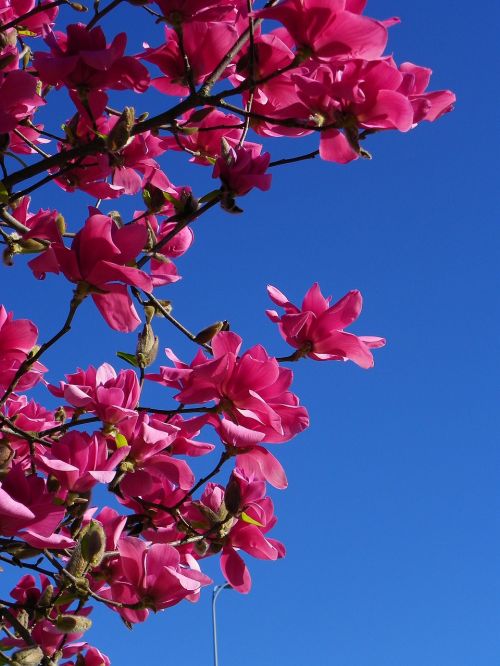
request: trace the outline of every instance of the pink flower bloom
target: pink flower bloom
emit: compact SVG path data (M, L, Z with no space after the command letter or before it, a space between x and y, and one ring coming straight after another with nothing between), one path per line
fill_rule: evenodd
M194 238L194 233L190 227L185 227L163 246L156 259L152 259L150 263L150 273L152 282L154 287L162 286L176 282L181 279L176 266L171 259L182 256L189 249L193 242ZM152 215L140 219L139 224L146 224L153 233L156 242L160 241L176 227L176 222L165 222L159 223L156 216ZM167 189L167 193L177 202L177 197L173 193L178 194L172 186ZM161 215L165 214L164 210ZM137 212L134 216L138 216Z
M157 485L155 481L159 478L163 483L166 479L171 485L172 489L180 489L186 492L191 489L195 482L195 478L189 466L185 461L170 456L170 448L178 434L178 429L172 425L158 422L153 425L147 415L142 414L137 418L130 418L120 426L120 433L126 437L130 449L125 462L126 474L120 485L120 489L123 495L127 497L141 496L146 498L149 489Z
M189 60L194 84L200 84L214 70L239 37L239 28L229 23L196 21L183 25L183 38L184 48ZM164 76L153 79L152 84L160 92L170 95L185 95L190 91L177 34L174 29L165 27L165 43L158 47L148 49L141 55L143 59L158 66ZM231 70L228 68L223 76L227 76Z
M95 212L87 220L84 226L76 235L70 250L61 244L54 244L44 253L29 263L36 277L43 278L46 272L63 273L70 282L86 284L97 307L110 327L118 331L130 332L139 325L140 321L127 289L127 284L151 292L153 287L151 280L145 273L130 265L147 242L147 230L144 226L135 224L119 228L110 217Z
M15 422L16 426L24 431L36 433L40 432L58 425L54 412L49 411L33 400L29 401L25 395L18 396L13 393L9 398L1 410L8 418ZM26 470L30 463L31 448L29 442L24 438L15 434L9 434L8 439L4 434L4 441L8 441L15 454L15 461ZM32 442L31 447L37 452L45 452L47 447L37 442Z
M169 137L162 139L162 147L177 151L187 149L193 154L189 161L203 165L210 165L221 155L221 141L223 137L231 146L235 147L242 136L241 120L237 116L224 113L212 107L207 107L187 113L183 116L179 131L175 138ZM234 125L234 129L229 128Z
M70 89L85 92L92 90L104 90L110 88L118 90L132 89L138 92L143 92L149 87L149 75L145 67L133 57L124 55L127 40L125 32L117 35L111 44L107 45L104 33L100 27L87 30L85 25L80 23L67 26L67 35L61 32L49 33L45 40L52 52L35 52L34 66L43 82L59 87L65 85Z
M23 140L23 139L12 131L9 134L9 149L13 152L23 154L35 154L37 151ZM43 130L43 124L39 124L34 127L22 126L22 135L32 143L37 145L50 143L50 140L42 137L39 130Z
M220 332L212 339L213 360L209 360L199 351L190 367L180 361L167 349L167 356L174 361L175 368L160 367L160 375L149 375L148 378L178 389L177 400L186 404L214 402L218 412L235 423L263 435L263 440L269 442L286 442L309 425L307 410L300 405L297 397L288 390L294 374L289 370L280 367L275 358L270 357L262 346L256 345L239 357L242 339L233 332ZM212 415L212 424L217 425L219 420Z
M285 309L285 314L280 317L275 310L265 311L272 322L277 323L282 337L292 346L299 350L297 357L306 356L316 360L351 360L364 368L371 368L374 363L370 349L385 346L385 339L377 337L354 335L343 330L358 318L362 307L362 298L360 292L355 290L350 292L334 305L330 306L331 297L324 298L319 286L316 282L308 291L300 308L289 302L284 294L274 287L268 285L268 292L272 301Z
M30 229L22 235L22 240L35 239L46 240L52 243L62 243L61 231L58 225L58 219L60 215L57 210L50 210L42 209L35 213L29 212L29 206L31 201L30 197L23 197L19 202L19 204L13 212L13 217Z
M408 96L414 110L414 116L413 121L415 125L424 120L433 121L439 118L444 114L453 110L456 97L454 93L448 90L426 92L426 90L433 70L406 62L399 67L400 71L403 75L403 80L399 91Z
M45 455L38 455L40 466L44 471L57 479L61 485L60 496L64 498L68 492L87 493L98 483L108 483L113 479L116 466L127 456L128 447L124 447L117 450L109 456L105 438L99 432L91 436L83 432L72 431L67 433L53 444L49 452Z
M182 564L179 552L174 548L166 544L153 544L149 546L142 540L131 537L121 537L118 546L120 554L121 579L112 583L110 590L103 591L100 595L128 604L138 603L141 607L136 610L121 608L117 610L123 618L131 622L142 622L147 618L150 609L154 611L165 609L198 592L202 586L209 584L211 580L197 569Z
M255 187L264 191L270 189L272 176L265 173L269 165L270 159L270 153L261 154L262 145L247 142L240 147L233 148L228 144L223 148L221 156L216 160L212 177L221 179L224 189L232 196L241 196L246 194Z
M45 11L38 12L32 16L23 19L16 27L21 27L27 29L37 35L41 35L45 30L53 25L59 11L58 6L53 6L50 0L44 0L41 5L49 5ZM35 0L7 0L7 2L2 2L0 8L0 23L5 24L24 15L33 9L36 5Z
M297 88L297 93L309 115L316 120L318 127L325 127L321 134L320 145L320 156L325 160L344 163L357 159L360 155L359 134L360 129L375 130L395 129L405 132L411 128L413 117L412 105L406 96L398 91L403 77L390 59L372 61L352 60L333 67L326 65L319 65L311 73L309 77L299 76L294 78Z
M35 547L64 548L73 544L73 540L53 534L64 517L65 513L64 507L56 506L53 502L53 496L47 491L45 479L32 475L26 476L20 465L14 465L0 483L0 533L4 536L18 536Z
M270 119L298 119L306 121L310 114L306 112L297 95L295 77L307 71L302 67L297 66L292 69L272 78L267 82L257 86L253 94L252 110ZM290 37L283 27L270 33L256 35L255 42L254 75L257 80L264 79L278 70L285 68L291 64L295 58ZM252 127L257 133L269 136L302 136L311 132L300 127L283 125L278 122L274 123L270 120L252 119ZM242 83L250 74L248 70L249 56L247 51L241 58L237 65L237 73L232 77L232 81L237 84ZM242 93L246 104L249 99L249 91Z
M118 375L112 366L106 363L96 369L92 365L86 370L78 369L76 373L66 376L67 382L60 382L59 387L49 386L49 389L53 395L64 398L68 403L79 410L96 414L105 424L117 424L129 417L136 415L135 408L139 402L140 392L139 382L136 373L131 369L119 371Z
M110 666L111 664L110 659L96 648L90 645L84 655L81 652L77 662L65 662L63 666Z
M286 0L276 6L257 11L258 17L274 19L280 22L286 27L296 44L297 48L312 52L317 58L345 57L371 59L381 57L387 42L387 30L383 23L350 11L346 11L346 0ZM352 3L347 3L349 7L355 8Z
M195 457L207 454L214 450L215 445L207 442L200 442L195 439L200 433L201 429L206 425L207 421L205 415L200 416L189 419L185 419L180 415L176 415L167 422L177 428L177 433L175 438L170 447L171 453L177 455L185 455ZM153 415L152 422L153 426L157 424L157 418Z
M31 117L36 109L46 103L37 93L37 79L31 74L25 71L17 70L4 74L0 72L0 133L5 133L9 132L17 127L21 121Z
M252 477L258 480L265 480L275 487L281 489L286 488L288 484L285 472L281 464L267 449L258 445L264 438L263 434L237 425L226 419L222 419L217 428L219 434L224 444L237 448L236 465L247 477Z
M246 475L241 469L235 468L226 489L217 484L208 483L199 502L194 502L190 512L196 512L197 506L201 515L197 520L206 521L208 530L212 527L209 515L218 521L223 515L224 527L218 538L223 546L220 563L223 574L233 588L242 593L249 593L251 586L250 574L243 560L237 551L242 550L259 559L275 560L285 556L284 546L274 539L267 538L265 534L276 524L273 505L269 497L264 497L266 484L250 475ZM202 511L205 505L211 512ZM225 515L229 510L229 516Z
M3 305L0 305L0 388L7 388L14 377L22 362L26 360L27 356L32 350L36 343L38 335L38 329L31 321L22 319L14 321L12 312L8 314ZM17 390L25 390L34 386L41 378L46 369L41 363L37 362L31 366L29 371L24 373L17 385Z

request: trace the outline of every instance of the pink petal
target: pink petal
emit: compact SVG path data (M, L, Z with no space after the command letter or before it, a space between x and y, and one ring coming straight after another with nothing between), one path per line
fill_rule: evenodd
M231 585L233 589L245 594L249 592L251 588L251 579L250 574L242 558L238 555L234 549L230 548L224 548L220 561L221 570L226 579Z

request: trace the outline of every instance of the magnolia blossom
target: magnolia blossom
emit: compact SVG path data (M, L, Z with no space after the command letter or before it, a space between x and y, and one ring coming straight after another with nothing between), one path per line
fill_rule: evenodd
M54 504L52 496L47 489L46 480L35 475L27 476L21 466L15 464L0 483L0 533L4 536L19 536L34 547L63 548L73 545L73 541L54 532L65 515L65 508Z
M130 369L121 371L117 373L111 365L104 363L97 369L91 366L86 370L79 369L74 373L66 376L67 382L61 381L58 387L49 384L49 389L56 397L62 397L75 408L81 411L95 413L105 424L117 424L129 417L137 415L134 409L138 404L140 393L140 388L136 373Z
M135 224L119 229L111 217L95 212L90 215L81 231L76 234L70 249L60 243L55 243L45 252L29 263L36 277L43 278L47 272L62 273L72 282L85 284L101 314L109 325L116 330L127 332L132 331L139 325L140 321L126 286L131 285L151 292L153 287L151 280L144 272L130 265L145 245L147 238L147 230L144 226Z
M272 301L285 309L285 314L280 317L274 309L265 311L272 322L277 323L282 337L292 346L299 350L297 357L307 356L316 360L351 360L364 368L372 368L374 361L370 349L385 346L385 339L371 336L357 336L343 330L358 318L362 307L362 298L359 291L353 290L332 306L330 306L331 297L324 298L319 286L316 282L306 294L300 309L288 300L276 287L268 286L268 292Z
M318 58L347 57L362 57L368 59L378 58L384 51L387 41L387 31L384 23L346 10L354 4L344 0L336 0L326 3L322 0L286 0L276 6L260 10L257 14L260 17L278 20L285 26L294 40L297 47L306 53L311 52Z
M27 72L18 70L4 74L0 71L0 99L2 100L0 106L0 134L9 132L17 127L21 121L31 116L37 108L45 104L45 102L37 93L37 79Z
M275 359L269 356L262 346L256 345L239 357L242 340L236 333L221 331L212 339L213 360L208 359L199 351L190 367L181 362L170 350L166 350L167 356L174 361L175 368L161 367L159 375L149 375L148 377L165 385L180 389L175 399L185 404L215 402L216 411L222 413L223 417L247 429L261 434L264 441L278 443L287 441L307 427L310 422L306 409L300 405L297 397L288 390L294 374L288 369L281 368Z
M120 555L120 577L111 583L111 588L100 593L104 597L130 605L137 604L137 609L119 608L118 611L122 617L130 622L142 622L149 616L149 609L156 611L164 609L177 603L182 599L192 597L198 593L201 587L210 583L210 579L200 572L193 561L194 568L182 564L178 550L166 544L154 544L150 545L139 539L131 537L122 537L117 544Z
M60 495L65 498L68 492L81 493L86 493L98 483L108 483L113 479L116 466L125 458L128 452L128 447L123 447L108 455L108 447L105 439L99 432L91 436L85 433L73 431L67 433L51 446L50 452L39 455L39 464L44 471L56 478L60 485Z
M208 530L212 527L220 525L215 537L222 548L221 569L226 579L234 589L242 593L249 593L251 586L251 578L247 567L237 551L242 550L259 559L275 560L284 556L285 550L281 543L264 535L276 524L272 501L265 494L265 483L251 475L247 475L240 468L235 468L225 490L220 484L208 483L200 501L187 508L186 515Z
M220 178L226 191L232 196L241 196L246 194L255 187L264 191L270 189L272 176L265 173L269 165L270 159L269 152L261 155L262 145L246 142L242 146L232 147L227 144L222 150L222 155L216 160L212 176L214 178Z
M38 335L38 329L31 321L26 319L14 320L12 311L8 314L3 305L0 305L0 388L7 388L15 376L21 365L35 346ZM35 385L47 368L37 361L31 365L18 381L17 390L25 390Z
M67 26L67 34L52 31L46 36L45 40L50 49L50 53L36 51L34 59L34 66L43 82L60 87L65 84L69 89L86 91L93 90L102 90L110 88L119 90L132 89L142 93L149 87L149 75L145 67L133 57L124 55L127 39L125 32L118 34L110 45L107 45L105 36L100 26L87 31L85 24L78 23Z

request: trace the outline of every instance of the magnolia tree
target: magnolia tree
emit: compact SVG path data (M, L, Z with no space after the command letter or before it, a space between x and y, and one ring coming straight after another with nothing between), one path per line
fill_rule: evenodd
M259 343L247 349L224 320L197 333L173 317L168 286L179 278L174 260L188 251L193 241L192 224L212 208L240 214L240 199L254 188L268 191L273 181L268 167L314 158L342 164L370 156L364 144L372 133L390 130L409 131L423 120L434 121L453 107L454 95L448 91L427 92L431 70L408 62L398 65L385 51L389 29L398 19L378 20L363 15L365 0L287 0L253 4L252 0L111 0L107 5L95 0L88 23L77 22L86 7L71 0L3 0L0 5L0 231L6 266L25 259L36 280L53 273L75 285L69 305L54 304L52 318L61 322L50 339L39 342L36 324L0 307L0 562L27 570L12 590L1 595L1 663L29 666L63 663L90 666L109 665L108 656L84 640L93 604L105 605L129 626L184 600L195 602L210 580L203 571L204 559L217 555L225 579L239 593L251 590L248 556L272 561L285 555L285 547L271 536L276 519L266 483L283 490L288 482L272 445L287 442L308 426L308 414L293 391L290 364L305 358L315 361L351 361L366 369L373 365L372 349L384 346L384 339L345 332L361 312L361 293L352 290L333 305L314 283L298 307L275 286L267 287L272 305L267 314L291 349L276 359ZM118 371L108 364L69 371L65 378L46 380L45 354L80 321L79 306L90 298L110 328L124 333L137 332L136 352L118 355L132 367ZM148 12L152 24L164 24L164 37L138 54L128 53L126 32L105 35L99 21L122 4L116 16L131 24L138 13ZM50 181L60 188L61 198L80 191L90 196L89 216L66 224L59 210L36 207L36 192ZM193 165L211 170L213 189L205 194L173 182L160 161L169 151L181 151ZM170 322L194 343L192 357L181 361L169 347L159 367L153 369L163 331ZM319 143L314 151L272 161L266 145L275 137L299 138L315 134ZM145 96L152 87L162 95L160 114L135 116L130 90ZM211 456L210 473L196 479L188 461L192 456ZM147 382L158 384L158 406L146 406L140 393ZM119 214L120 198L138 197L132 220ZM50 125L42 125L36 114L48 104ZM66 90L71 106L58 104L57 88ZM28 397L34 386L52 402ZM61 6L65 22L56 24Z

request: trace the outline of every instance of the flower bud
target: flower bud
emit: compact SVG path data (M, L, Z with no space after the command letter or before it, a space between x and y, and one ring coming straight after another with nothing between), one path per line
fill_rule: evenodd
M194 543L194 548L197 554L201 556L202 558L207 553L210 547L210 543L205 539L204 539Z
M54 586L50 583L43 591L36 604L37 608L42 609L48 608L51 604L54 591Z
M113 210L108 213L108 217L110 217L114 222L118 228L122 228L124 225L124 223L120 213L116 210Z
M19 612L16 619L17 619L18 623L25 628L28 628L30 620L28 612L23 608Z
M157 299L159 304L160 304L165 311L169 314L172 312L173 307L171 301L164 299ZM157 309L156 310L156 315L159 316L164 316L161 310Z
M154 331L149 323L146 323L141 333L139 333L136 351L136 358L140 368L146 368L154 362L158 353L159 339L158 337L154 335Z
M55 627L62 633L83 633L92 627L92 621L86 617L78 615L68 615L60 615L55 622Z
M230 514L234 515L238 512L240 508L241 498L241 491L240 486L237 480L232 476L226 488L224 499L225 505L227 510Z
M11 251L15 254L26 254L39 253L45 251L50 244L47 240L39 240L32 238L28 239L21 239L12 244Z
M125 107L117 122L111 130L106 140L106 147L112 152L117 151L126 146L131 137L131 131L135 122L135 112L133 107Z
M60 213L58 213L55 220L57 228L62 236L66 231L66 225L64 216Z
M66 3L74 10L80 12L87 12L88 8L85 6L77 2L69 1L71 0L66 0Z
M80 542L81 551L81 555L90 567L97 567L101 562L104 555L106 543L106 538L103 527L100 522L91 519L90 523L84 532Z
M164 191L148 182L144 188L142 193L144 202L149 212L154 213L158 212L165 206L166 200Z
M70 559L66 567L66 569L72 576L76 577L80 577L85 571L88 565L87 560L82 556L81 549L81 544L79 543L74 549Z
M221 331L225 331L229 329L229 325L227 321L219 321L206 328L201 331L195 336L194 341L200 344L205 344L210 342L215 335Z
M12 658L12 663L16 666L38 666L42 659L44 655L40 647L36 646L19 650L13 653Z
M14 455L14 452L7 440L0 440L0 473L6 471Z

